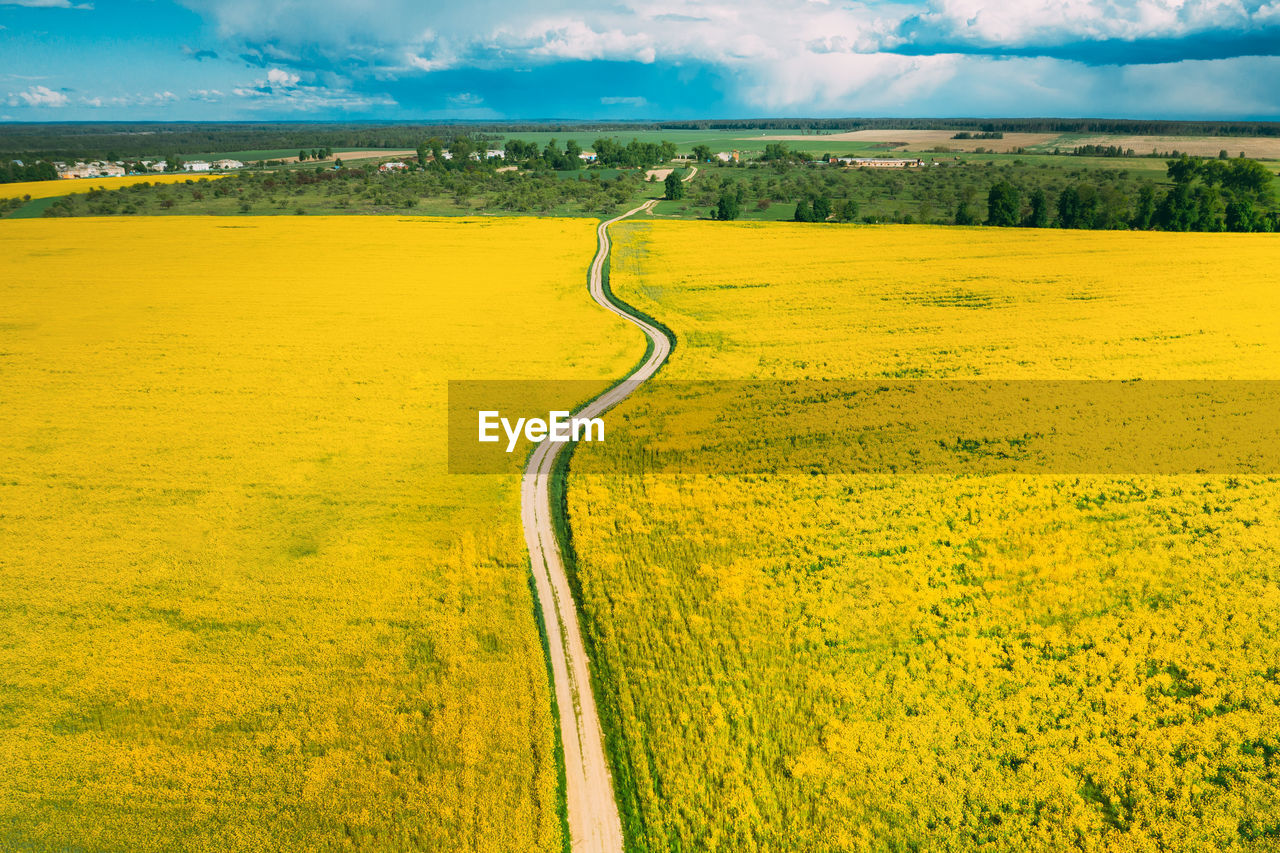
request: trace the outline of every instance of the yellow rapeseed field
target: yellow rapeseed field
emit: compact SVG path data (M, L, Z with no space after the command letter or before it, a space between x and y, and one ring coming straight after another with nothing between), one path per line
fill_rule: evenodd
M712 447L685 473L636 473L616 442L578 447L569 481L568 507L584 609L628 831L637 849L755 851L993 850L997 851L1280 850L1280 479L1263 475L1066 476L1050 473L979 476L759 472L727 477ZM984 229L655 222L620 226L612 263L613 291L672 328L679 340L665 379L1280 379L1280 239L1270 235L1103 233ZM658 390L643 389L610 420L614 437L645 425L627 422Z
M445 382L453 378L575 377L607 383L641 356L643 338L584 297L584 271L594 247L594 223L583 220L311 218L22 220L0 226L0 850L97 851L559 850L562 842L548 679L533 612L515 478L445 474Z
M201 173L143 175L103 178L71 179L8 183L0 184L0 198L20 198L27 196L33 199L49 198L75 194L81 194L102 189L112 190L143 183L160 184L180 183L188 181L214 180L224 176Z

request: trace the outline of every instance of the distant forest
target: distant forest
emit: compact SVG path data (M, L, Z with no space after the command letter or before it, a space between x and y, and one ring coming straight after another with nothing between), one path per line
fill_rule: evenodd
M1174 121L1082 118L1076 119L1051 118L1007 119L952 118L944 119L861 118L826 119L768 118L758 119L661 122L652 127L659 130L678 129L711 130L788 129L834 131L847 131L877 129L922 129L972 131L984 133L1025 132L1036 133L1097 133L1143 135L1192 136L1238 136L1271 137L1280 136L1280 122L1254 121Z
M936 129L983 135L1011 132L1068 133L1110 133L1181 136L1280 136L1280 122L1211 122L1093 119L905 119L871 118L820 119L773 118L761 119L652 122L536 122L422 124L393 123L109 123L0 124L0 161L102 157L114 160L169 154L182 154L307 147L412 149L424 138L436 136L447 139L466 132L481 141L505 138L508 134L532 132L577 133L587 131L626 133L648 130L780 130L843 131L865 129Z

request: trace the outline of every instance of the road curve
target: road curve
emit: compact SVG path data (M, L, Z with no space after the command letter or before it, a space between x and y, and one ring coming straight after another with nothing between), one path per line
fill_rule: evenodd
M565 444L544 441L536 447L524 470L521 487L522 519L539 603L546 632L564 752L568 820L572 853L622 853L623 836L588 668L588 662L574 602L555 533L550 502L550 481L553 464ZM609 226L636 213L650 209L657 201L653 200L597 226L598 248L590 269L589 288L592 298L606 309L636 325L648 336L652 345L649 357L627 378L588 404L577 416L595 418L623 400L660 368L670 354L670 343L661 330L610 301L604 290L602 270L610 251Z

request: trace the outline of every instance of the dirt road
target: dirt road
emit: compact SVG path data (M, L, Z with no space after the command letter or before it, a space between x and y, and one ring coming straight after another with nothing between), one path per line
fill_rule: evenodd
M544 441L536 448L526 466L522 481L522 518L538 598L547 637L564 751L569 829L573 853L621 853L623 846L621 826L589 674L588 662L576 610L552 522L549 485L553 464L564 444ZM590 418L599 416L625 398L657 371L670 354L670 342L660 330L610 301L604 292L602 270L610 250L609 225L655 205L655 199L600 225L597 230L598 248L590 269L589 284L591 296L598 304L638 326L652 341L652 350L645 362L626 379L590 403L578 416Z

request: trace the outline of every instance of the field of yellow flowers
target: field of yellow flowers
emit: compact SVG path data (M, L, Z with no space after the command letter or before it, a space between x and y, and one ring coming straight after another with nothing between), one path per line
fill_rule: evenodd
M83 194L99 190L114 190L143 183L158 184L167 184L201 180L215 180L223 176L191 173L176 174L139 175L107 178L73 179L7 183L0 184L0 198L21 198L25 196L34 199L50 198L73 194Z
M825 851L901 850L1110 851L1280 849L1280 480L1272 476L999 474L716 473L732 465L712 447L685 473L640 473L618 442L579 446L569 480L568 507L585 619L628 834L640 850ZM612 263L613 291L674 330L678 343L665 379L1280 379L1280 241L1269 235L1106 233L912 227L851 227L655 222L619 226ZM615 436L657 391L646 387L611 417Z
M29 220L0 224L0 849L33 851L556 850L562 845L550 694L533 608L515 477L445 474L446 379L574 376L607 384L641 356L643 338L584 297L584 268L594 248L594 223L584 220L279 219Z

